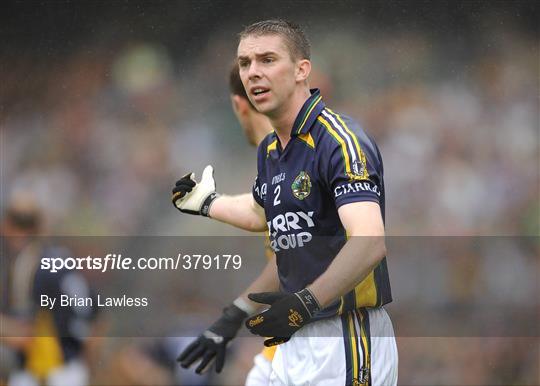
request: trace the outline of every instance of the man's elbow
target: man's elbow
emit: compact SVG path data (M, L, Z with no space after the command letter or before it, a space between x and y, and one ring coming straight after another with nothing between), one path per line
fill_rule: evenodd
M248 225L246 229L247 230L251 232L263 232L267 230L267 225L265 222L257 221L251 221Z
M386 257L387 251L387 250L384 237L378 237L378 239L379 239L377 244L378 246L378 252L377 256L379 256L378 261L379 262L384 258Z
M371 256L372 262L371 262L373 267L376 267L386 256L387 251L384 236L376 236L378 237L373 237L373 243Z

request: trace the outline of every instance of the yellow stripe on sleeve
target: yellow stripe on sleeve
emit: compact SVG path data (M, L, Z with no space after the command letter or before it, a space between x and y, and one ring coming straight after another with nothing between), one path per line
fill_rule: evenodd
M325 120L322 116L318 116L318 120L325 126L327 130L341 146L342 153L345 164L345 172L348 176L351 172L349 156L347 149L346 144L342 137L332 128L328 121Z
M336 117L341 124L345 130L353 139L358 156L360 158L360 162L364 165L364 172L361 177L363 179L368 179L369 175L367 169L366 157L365 154L360 146L356 135L349 129L347 125L343 120L340 115L328 108L326 108L332 115Z

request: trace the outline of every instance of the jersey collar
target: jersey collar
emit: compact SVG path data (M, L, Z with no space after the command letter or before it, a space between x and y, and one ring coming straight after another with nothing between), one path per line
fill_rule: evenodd
M320 113L324 109L325 105L320 94L320 89L310 89L311 95L306 101L302 107L294 123L293 128L291 132L291 137L296 136L307 133L311 128Z

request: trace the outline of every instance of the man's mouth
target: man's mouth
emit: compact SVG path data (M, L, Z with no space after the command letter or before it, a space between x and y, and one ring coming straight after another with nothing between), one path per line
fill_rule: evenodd
M268 93L270 90L266 88L258 87L256 87L251 89L251 93L255 96L263 95L264 94Z

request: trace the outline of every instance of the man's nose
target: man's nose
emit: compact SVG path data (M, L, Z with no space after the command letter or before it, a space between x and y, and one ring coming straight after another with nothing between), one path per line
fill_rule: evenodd
M261 77L260 66L255 62L257 61L254 61L250 64L248 72L248 76L250 79L255 78L259 78Z

